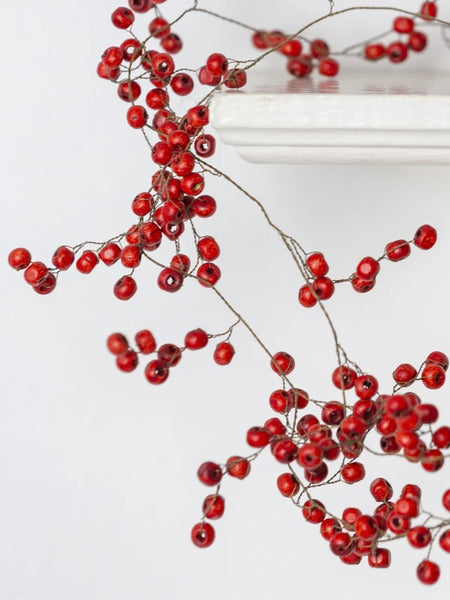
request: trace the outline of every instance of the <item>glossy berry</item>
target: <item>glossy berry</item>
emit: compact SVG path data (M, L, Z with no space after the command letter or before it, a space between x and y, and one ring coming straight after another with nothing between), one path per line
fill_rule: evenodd
M213 357L215 362L220 365L228 365L231 361L235 353L235 350L231 343L227 342L221 342L216 346Z
M386 480L382 478L378 478L373 480L370 486L370 491L372 495L377 502L384 502L389 501L393 494L393 489L390 483Z
M177 346L173 344L167 343L159 347L157 352L158 360L168 367L172 367L177 365L180 362L182 355L181 349Z
M186 348L192 350L196 350L204 348L207 344L209 339L207 334L203 329L198 328L187 333L184 340Z
M184 279L182 273L178 270L171 268L164 268L160 273L158 277L157 282L158 286L164 291L168 292L173 293L177 291L182 287Z
M310 50L313 57L318 59L327 57L330 51L328 44L324 40L320 39L316 39L311 41L310 46Z
M197 475L200 481L206 485L211 486L217 485L221 481L222 477L222 473L221 469L219 465L210 461L208 461L201 464L197 471Z
M192 79L188 74L184 73L179 73L174 75L172 79L170 84L172 89L177 95L184 96L189 94L193 91L194 83Z
M365 476L365 469L362 463L353 462L347 464L342 468L341 473L342 478L346 483L351 484L355 483L362 480Z
M55 267L61 270L66 270L70 268L74 261L75 257L73 251L69 248L65 246L60 246L54 253L52 257L52 262Z
M450 489L449 489L445 491L442 498L442 503L444 507L447 511L450 511Z
M124 276L117 281L114 287L114 295L120 300L124 301L128 300L136 293L137 289L137 285L134 279L130 276Z
M206 68L212 75L217 76L223 76L228 69L228 60L223 54L219 53L212 53L208 58L206 62Z
M30 265L32 257L30 252L26 249L21 247L13 250L9 253L8 258L8 262L11 267L17 271L25 269Z
M379 262L375 259L371 257L366 257L361 260L356 269L356 273L358 277L364 280L372 280L376 277L379 272L380 268Z
M300 485L298 479L291 473L282 473L277 479L277 486L281 494L286 497L292 497L296 495L300 489Z
M398 384L403 385L408 385L414 381L417 376L417 370L410 364L405 363L398 366L393 373L393 378Z
M420 13L424 19L429 20L436 18L437 14L437 5L435 1L431 0L425 0L422 5L420 11Z
M437 389L443 386L446 378L444 369L440 365L436 363L427 363L423 369L421 375L422 381L425 386L430 389Z
M411 33L414 28L414 23L413 19L406 17L400 16L395 18L393 25L393 29L397 32L403 34Z
M427 37L424 33L417 31L413 31L410 35L408 41L408 48L415 52L422 52L426 47L428 42Z
M135 338L136 343L139 349L142 354L149 354L153 353L156 349L156 342L154 337L152 333L148 330L141 330L136 333Z
M214 542L215 536L215 532L213 527L208 523L199 522L192 528L191 535L191 540L197 547L201 548L205 548L210 546Z
M389 568L391 561L391 555L390 550L381 548L376 548L375 551L368 556L368 563L370 567L377 568Z
M37 293L41 295L46 295L50 293L55 289L57 281L55 276L53 273L49 272L47 276L41 282L34 286L33 285L33 290Z
M134 105L128 109L127 116L127 120L129 125L134 128L138 129L143 128L146 124L148 119L148 115L146 111L145 107L138 105Z
M76 262L76 266L77 270L84 274L88 274L92 272L92 271L98 263L99 261L97 254L92 251L87 250L83 252Z
M246 459L239 456L232 456L227 460L226 465L226 470L229 475L238 479L243 479L248 476L250 472L251 466L250 462Z
M440 570L439 566L435 563L428 560L424 560L418 565L416 573L419 580L423 583L428 585L436 583L438 581L440 574Z
M388 57L390 61L394 63L398 63L402 62L406 60L408 56L408 47L404 43L400 42L393 42L386 48L386 52Z
M247 76L244 70L237 69L233 69L228 71L224 74L224 83L227 88L233 89L237 89L241 88L245 86L247 82Z
M129 5L131 9L135 12L140 13L144 13L149 11L154 5L152 1L150 0L129 0Z
M262 427L251 427L247 432L247 437L246 435L247 442L251 447L260 448L267 446L270 442L270 438L271 438L270 434L268 430Z
M368 280L362 279L357 276L353 276L351 280L351 284L354 290L359 293L366 293L370 291L374 288L377 279Z
M126 102L132 102L136 101L139 97L141 93L141 88L138 83L133 81L129 82L123 82L118 85L117 91L119 98Z
M366 59L372 61L376 61L382 58L386 55L386 50L383 44L378 43L374 44L371 44L365 47L364 51L364 55Z
M111 19L114 25L118 28L123 29L127 29L133 23L135 18L133 13L130 9L123 7L119 7L111 14Z
M302 306L307 307L313 307L317 303L317 299L309 285L305 285L300 288L298 296L299 301Z
M312 288L317 297L321 300L326 300L330 298L333 294L335 290L335 287L333 282L330 278L326 277L320 277L316 279L312 284Z
M210 287L215 285L220 278L221 274L219 267L213 263L208 262L201 265L198 269L196 274L199 279L200 284L205 287Z
M411 251L409 243L405 240L396 240L386 245L385 250L386 257L391 261L396 262L404 259L409 256Z
M118 368L124 372L130 372L134 371L138 364L138 356L135 351L130 349L116 357L116 364Z
M333 77L337 75L339 71L339 64L336 60L329 58L324 58L319 65L319 72L323 75Z
M373 376L369 375L362 375L355 378L355 391L357 396L362 399L369 399L373 397L377 393L378 389L378 382Z
M129 346L128 342L126 338L123 334L117 333L112 333L107 339L107 347L109 351L113 354L117 356L123 354L128 350Z
M448 368L449 364L449 360L447 356L443 353L439 351L434 351L429 354L426 360L427 363L436 363L441 366L444 370L445 372Z
M442 549L443 550L448 553L450 553L450 529L446 530L446 532L445 530L439 538L439 544Z
M219 257L220 253L220 248L215 239L211 236L207 236L200 239L197 244L198 250L202 259L208 261L214 261Z
M340 389L344 388L346 390L350 389L354 386L357 375L355 371L349 367L344 365L335 369L332 374L332 381L336 388Z
M328 263L322 253L318 252L314 252L307 257L306 262L309 269L313 276L318 277L324 277L328 273L329 269Z
M147 380L151 383L157 385L161 384L166 381L169 375L169 369L166 363L160 360L156 359L157 360L150 361L147 365L144 373Z
M225 502L224 498L220 495L208 495L203 502L202 511L205 517L212 520L220 518L223 516L225 508Z
M292 356L285 352L277 352L273 357L270 364L273 371L278 374L284 376L290 374L293 370L295 366L295 362Z
M407 534L407 538L410 544L415 548L423 548L429 545L431 541L432 537L430 530L426 527L422 526L418 526L409 530Z
M110 266L117 262L121 255L121 249L119 245L115 243L108 243L100 249L98 254L99 258L106 266Z
M312 499L306 501L302 508L302 513L305 519L309 522L315 524L321 523L324 519L326 514L324 505L318 500Z
M435 228L429 225L423 225L415 232L413 243L418 247L422 249L427 250L433 247L436 242L437 238L437 232Z

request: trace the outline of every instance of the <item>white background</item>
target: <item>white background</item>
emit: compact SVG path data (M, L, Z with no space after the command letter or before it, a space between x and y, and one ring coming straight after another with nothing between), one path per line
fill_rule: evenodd
M103 49L125 38L108 19L116 5L110 0L67 2L25 0L2 5L1 186L2 390L0 402L0 598L7 600L97 600L273 598L297 595L336 598L351 591L367 598L426 597L448 598L450 558L437 548L433 555L443 570L440 585L427 590L417 582L413 572L425 553L411 549L402 541L393 546L393 567L386 572L342 565L318 534L278 492L274 481L283 468L264 454L254 465L247 481L225 481L226 514L216 527L216 544L203 552L191 545L189 531L201 514L201 503L208 490L196 480L196 467L205 460L225 461L230 454L246 454L245 430L271 416L266 399L279 384L262 352L242 328L233 337L238 354L227 369L212 362L212 347L185 357L163 387L150 387L139 369L130 376L117 371L103 344L108 334L117 330L132 336L139 328L151 328L159 342L181 343L187 330L200 326L212 333L225 330L234 320L211 293L190 281L178 295L163 294L155 285L157 270L145 263L137 273L139 292L128 304L113 297L112 286L123 272L120 265L109 269L101 265L88 277L71 270L61 277L54 295L39 298L5 262L12 247L29 246L35 259L49 261L57 245L104 239L129 227L134 221L128 205L135 194L147 188L154 169L141 136L125 124L126 105L116 98L114 86L96 77L95 68ZM416 251L402 264L384 264L375 291L363 296L341 286L329 306L347 351L389 390L391 371L401 362L420 363L432 349L450 351L448 318L450 223L448 204L448 169L442 167L262 166L244 164L230 148L219 147L216 162L261 199L276 222L298 238L307 249L324 251L336 277L350 274L361 257L380 254L387 241L412 236L418 225L429 222L439 227L439 242L431 252ZM300 279L276 236L266 227L258 210L223 182L207 181L220 206L216 217L198 223L201 234L214 234L221 244L222 290L253 325L273 352L282 348L296 355L295 383L317 398L338 399L328 377L335 365L331 336L319 312L301 309L296 301ZM349 504L373 511L367 487L374 476L387 476L398 492L406 482L424 482L426 508L441 512L438 500L450 481L448 465L434 476L396 458L367 460L368 479L352 487L335 487L321 495L337 513ZM179 65L200 66L211 51L222 51L234 58L253 56L247 33L205 17L192 15L176 28L186 42ZM327 11L327 1L280 0L276 3L211 0L203 5L263 27L291 29ZM331 38L337 48L387 28L391 15L351 13L314 32ZM390 68L447 68L449 55L435 31L431 51L408 64ZM450 416L448 391L429 392L417 387L424 401L435 401L446 423ZM187 2L168 0L166 13L173 17ZM396 5L415 9L418 3L404 0ZM147 23L147 15L138 18L138 30ZM275 56L272 67L283 63Z

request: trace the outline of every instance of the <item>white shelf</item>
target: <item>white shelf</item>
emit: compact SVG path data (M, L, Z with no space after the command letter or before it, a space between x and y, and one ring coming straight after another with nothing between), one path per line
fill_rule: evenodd
M233 145L241 156L250 162L269 163L352 163L377 164L450 164L450 77L448 72L411 72L394 65L388 70L381 70L375 65L368 64L364 72L345 70L335 79L315 78L296 79L269 73L261 73L245 91L226 91L216 94L211 105L212 123L225 143Z

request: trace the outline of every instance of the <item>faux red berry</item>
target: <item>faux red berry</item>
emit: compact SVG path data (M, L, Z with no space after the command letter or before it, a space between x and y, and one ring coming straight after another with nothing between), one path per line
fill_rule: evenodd
M385 253L388 259L394 262L402 260L409 256L411 251L409 243L405 240L396 240L386 245L385 249Z
M33 286L33 290L37 293L41 295L46 295L50 293L55 289L57 281L56 277L53 273L49 272L47 276L39 283L37 285Z
M226 466L226 470L229 475L238 479L244 479L249 474L251 467L250 462L246 459L239 456L231 456L227 461Z
M285 352L277 352L273 357L270 364L273 371L278 374L284 376L290 374L293 370L295 366L295 362L292 356Z
M413 243L418 247L422 249L427 250L433 247L437 239L437 232L435 228L429 225L423 225L415 232Z
M400 42L392 42L386 49L386 53L390 61L394 63L398 63L402 62L406 60L408 56L408 47L404 43Z
M449 489L445 491L442 498L442 503L445 509L449 511L450 511L450 489Z
M133 62L141 56L142 50L141 46L139 42L133 38L130 38L121 43L120 48L123 53L123 59L128 62Z
M329 46L324 40L320 39L316 39L310 42L310 50L313 57L318 59L327 57L329 54Z
M181 38L177 34L173 33L168 33L170 34L164 36L160 41L161 45L165 51L174 54L178 53L182 49L183 45Z
M364 55L367 60L376 61L382 58L386 55L386 51L385 46L379 43L371 44L365 47L364 51Z
M362 480L365 476L365 469L362 463L353 462L347 464L342 468L341 473L342 478L346 483L351 484L355 483Z
M420 14L421 14L423 19L428 20L430 20L436 18L437 14L437 5L434 1L430 0L425 0L422 5L420 10Z
M378 478L373 480L370 486L370 491L372 495L377 502L386 502L392 497L393 493L393 489L390 483L386 480L382 478Z
M102 247L98 254L100 259L106 266L110 266L117 262L121 255L121 248L115 243L109 243Z
M324 58L319 65L319 72L323 75L333 77L337 75L339 71L339 64L336 60L329 58Z
M247 437L246 435L247 442L251 447L260 448L267 446L270 442L271 435L267 429L260 427L251 427L247 432Z
M149 11L154 5L152 1L150 0L129 0L129 5L132 10L137 13L144 13Z
M65 246L60 246L54 253L52 258L52 262L55 267L61 270L66 270L70 268L74 261L75 256L72 250Z
M377 568L389 568L391 561L391 555L390 550L381 548L376 548L375 551L368 556L368 563L370 567Z
M138 129L143 128L146 124L148 119L148 115L145 107L138 105L134 105L128 109L127 116L127 120L129 125L134 128Z
M406 17L400 16L395 18L393 25L393 29L397 32L402 34L411 33L414 28L414 23L413 19Z
M139 349L142 354L148 354L153 353L156 349L156 342L154 337L152 333L148 330L142 330L137 332L135 336L135 340L137 345Z
M407 538L410 544L415 548L423 548L429 545L432 538L431 533L429 529L423 526L418 526L409 530L407 534Z
M130 372L134 371L138 364L138 356L135 351L129 349L122 354L116 357L116 364L119 369L124 372Z
M245 86L247 82L247 76L245 71L240 69L234 69L227 71L224 75L224 83L227 88L233 89L237 89L241 88Z
M102 61L107 67L111 68L115 68L119 67L124 57L123 50L119 47L114 46L108 48L103 52L102 57Z
M211 486L217 485L221 481L222 477L222 471L219 465L210 461L201 464L197 471L197 475L200 481L206 485Z
M13 250L9 253L8 258L8 262L11 267L17 271L25 269L30 265L31 261L31 253L27 249L19 247Z
M421 374L421 378L423 383L427 388L432 389L437 389L443 386L445 382L445 371L439 364L435 363L427 363L423 369Z
M289 73L298 78L304 77L310 74L313 69L313 65L310 57L305 55L301 55L301 56L290 59L287 64L287 69Z
M318 500L312 499L306 501L302 508L302 513L305 519L309 522L315 524L321 523L324 519L326 513L324 505Z
M284 43L279 49L280 52L286 56L291 57L296 57L300 55L302 51L302 45L300 41L296 39L292 39Z
M379 272L380 268L379 262L375 259L371 257L366 257L361 260L356 269L356 273L358 277L364 280L372 280L376 277Z
M343 388L346 390L350 389L354 386L355 382L357 376L355 371L349 367L345 366L342 366L335 369L332 374L332 381L335 386L339 389Z
M99 261L97 254L92 251L88 250L83 252L76 262L76 266L77 270L84 274L88 274L92 272L92 271L98 263Z
M213 215L216 211L217 204L214 198L207 195L203 195L196 198L193 203L193 209L196 216L203 218L207 218Z
M305 307L313 307L317 303L317 299L309 285L305 285L300 288L298 298L301 305Z
M445 459L442 453L437 449L429 449L424 452L421 459L421 464L424 470L431 472L435 472L442 468Z
M331 536L330 541L330 550L335 554L339 556L346 556L350 554L354 549L355 545L355 540L351 538L349 534L341 531L336 533Z
M199 522L192 528L191 535L191 540L197 547L201 548L205 548L210 546L214 542L215 536L215 532L213 527L208 523Z
M355 380L355 391L357 396L362 399L369 399L373 397L377 393L378 389L378 383L374 376L368 375L360 375Z
M440 570L439 566L435 563L428 560L424 560L418 565L416 573L419 580L423 583L428 585L436 583L438 581L440 574Z
M123 7L119 7L111 14L111 19L114 25L118 28L123 29L127 29L133 23L135 18L133 12L128 8Z
M441 366L444 370L445 372L448 368L449 364L449 360L447 356L443 353L439 351L434 351L429 354L426 360L427 363L436 363Z
M207 236L200 239L197 245L200 255L204 260L209 261L214 261L219 257L220 253L220 248L215 239L211 236Z
M157 38L162 38L166 36L166 35L170 33L170 27L168 23L164 18L160 17L156 17L150 22L149 27L149 31L151 35Z
M282 473L277 479L277 486L281 494L286 497L291 497L295 496L298 492L300 488L300 484L297 478L291 473Z
M177 365L180 361L182 356L182 352L180 348L173 344L167 343L169 344L164 344L158 348L157 357L158 355L158 360L168 367L172 367Z
M171 268L164 268L160 273L158 277L157 283L161 290L173 293L177 291L182 287L184 279L182 273L178 270Z
M223 516L225 508L225 502L224 498L220 495L208 495L203 502L202 511L205 517L212 520L220 518Z
M128 342L126 338L123 334L117 333L112 333L107 339L107 347L109 351L113 354L117 356L123 354L128 350L129 346Z
M198 278L201 285L205 287L210 287L215 285L220 278L221 274L219 267L213 263L208 262L201 265L198 269L196 274Z
M141 258L141 249L136 245L127 245L122 249L121 256L121 261L123 265L128 268L133 269L139 266Z
M329 272L329 267L327 262L323 254L319 252L314 252L307 257L306 262L308 267L310 271L314 277L323 277Z
M169 369L166 363L160 360L153 360L148 363L145 369L144 373L147 380L151 383L157 385L161 384L166 381L169 375Z
M410 35L408 41L408 48L415 52L422 52L426 47L428 42L427 37L424 33L417 31L413 31Z
M375 287L376 279L369 280L363 279L357 276L353 276L351 280L351 284L354 290L359 293L366 293L370 291Z
M206 134L201 134L195 139L194 144L194 149L197 155L201 158L208 158L215 153L216 143L215 139L212 135Z
M192 78L188 74L184 73L179 73L174 75L171 81L171 87L175 94L182 96L188 95L192 92L194 85Z
M207 334L203 329L198 328L187 333L185 337L185 347L191 350L196 350L204 348L207 344L209 339Z
M137 285L135 280L130 276L124 276L117 281L114 287L114 295L120 300L124 301L128 300L136 293L137 289Z
M417 370L410 364L405 363L398 366L393 373L393 378L398 384L403 385L408 385L414 381L417 376Z
M450 553L450 529L444 531L440 537L439 540L439 544L442 549L443 550L448 553Z

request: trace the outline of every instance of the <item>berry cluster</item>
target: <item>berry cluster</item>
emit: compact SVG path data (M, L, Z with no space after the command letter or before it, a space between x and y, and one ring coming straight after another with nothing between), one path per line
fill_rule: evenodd
M139 363L139 355L152 356L143 373L151 384L162 384L181 359L184 351L204 349L212 338L223 338L216 346L212 357L219 366L229 364L236 352L230 341L234 326L242 324L270 358L270 367L283 384L269 395L269 406L277 415L247 430L246 439L253 453L245 457L233 455L222 465L209 461L199 466L198 477L203 484L217 489L203 500L202 519L192 529L192 541L199 547L211 546L216 534L210 522L223 516L226 502L219 492L224 474L242 480L249 474L252 461L268 446L275 460L287 469L276 479L279 492L300 508L306 521L318 524L331 549L345 564L358 564L365 555L371 567L383 568L390 565L390 551L379 545L404 536L415 548L431 547L438 534L441 549L450 552L450 519L437 517L421 508L421 490L413 484L407 485L394 503L392 486L381 477L373 481L369 489L379 505L369 514L350 506L338 518L310 493L317 487L333 483L355 484L365 479L364 452L385 455L396 454L432 473L442 468L450 445L450 426L437 426L438 409L404 388L420 381L428 389L438 389L444 384L449 361L444 353L433 351L418 368L403 362L393 371L394 387L390 394L380 394L377 378L361 369L343 350L323 302L333 295L336 283L349 282L358 293L373 289L382 259L397 262L409 256L412 244L421 249L430 249L436 242L437 232L430 224L419 227L412 240L398 240L388 243L381 258L365 257L358 263L355 273L345 279L330 279L328 263L321 252L306 253L297 241L274 225L261 203L230 178L207 161L215 153L216 139L208 132L210 94L221 86L237 90L247 83L247 70L261 60L236 62L217 52L209 54L198 69L178 70L174 58L184 44L158 9L166 0L129 0L129 7L119 7L110 16L114 27L127 32L127 39L104 50L96 74L115 85L119 99L127 104L126 119L129 126L141 132L148 144L151 158L156 167L147 191L140 192L130 203L135 222L125 231L101 243L86 242L73 246L59 246L52 256L52 268L32 259L30 251L19 246L9 254L9 265L16 270L23 270L26 282L40 295L54 291L59 274L74 265L81 274L90 274L100 262L109 267L119 262L128 271L113 285L115 297L127 301L138 291L134 273L144 258L158 267L156 281L161 291L178 292L188 277L213 290L238 320L225 333L209 334L199 327L186 333L183 346L167 343L158 346L152 332L146 329L136 332L134 348L122 333L112 333L106 341L120 371L133 372ZM271 353L248 323L215 287L222 274L216 262L222 250L212 235L199 235L196 223L216 213L216 199L205 193L206 173L222 176L260 207L267 222L278 233L305 281L298 294L301 305L309 307L319 304L326 315L336 342L338 366L332 373L332 382L342 395L342 401L318 401L290 381L296 363L292 355L284 351ZM340 68L324 39L306 40L277 31L267 32L254 30L253 44L267 54L278 51L288 58L287 71L299 78L310 74L315 66L322 75L335 76ZM402 15L394 20L394 31L408 39L385 46L363 43L365 57L373 61L386 55L395 63L405 59L408 49L420 51L426 47L426 37L415 29L416 20ZM173 106L178 97L190 96L195 87L193 70L200 84L214 89L179 115ZM426 556L417 569L418 580L428 584L438 581L439 567ZM142 40L132 30L136 15L153 12ZM156 259L154 253L163 243L171 247L172 258L168 266ZM420 11L423 20L436 19L436 1L426 1ZM368 446L368 437L378 433L381 453ZM196 249L190 257L180 246L187 236ZM444 493L443 507L450 512L450 489ZM202 10L195 1L175 22L188 13ZM331 475L329 466L340 458L340 464ZM305 42L310 44L308 52L302 52ZM421 524L411 523L421 517Z
M314 307L319 300L328 300L334 293L336 283L350 282L355 292L366 293L374 288L377 276L380 270L380 261L386 259L392 262L397 262L408 257L411 252L411 243L422 250L427 250L433 247L437 239L437 233L435 228L429 225L423 225L416 232L412 241L402 239L393 241L386 245L383 255L377 259L369 256L364 258L359 262L353 275L346 279L333 280L326 276L329 270L328 264L323 254L319 252L310 253L306 259L306 268L310 275L310 281L300 288L298 300L303 307Z
M165 343L158 347L153 334L148 330L142 330L136 333L135 337L136 349L131 347L126 337L120 333L113 333L107 339L107 348L116 358L116 365L119 370L129 373L135 370L139 363L139 354L146 355L155 354L155 358L146 365L144 373L148 382L156 385L164 383L168 378L170 368L175 367L180 361L185 350L198 350L207 346L209 339L221 336L227 336L226 340L218 343L215 348L213 358L218 365L226 365L230 363L235 353L234 346L228 341L236 322L225 334L208 335L201 327L190 331L186 334L183 347L170 343Z

